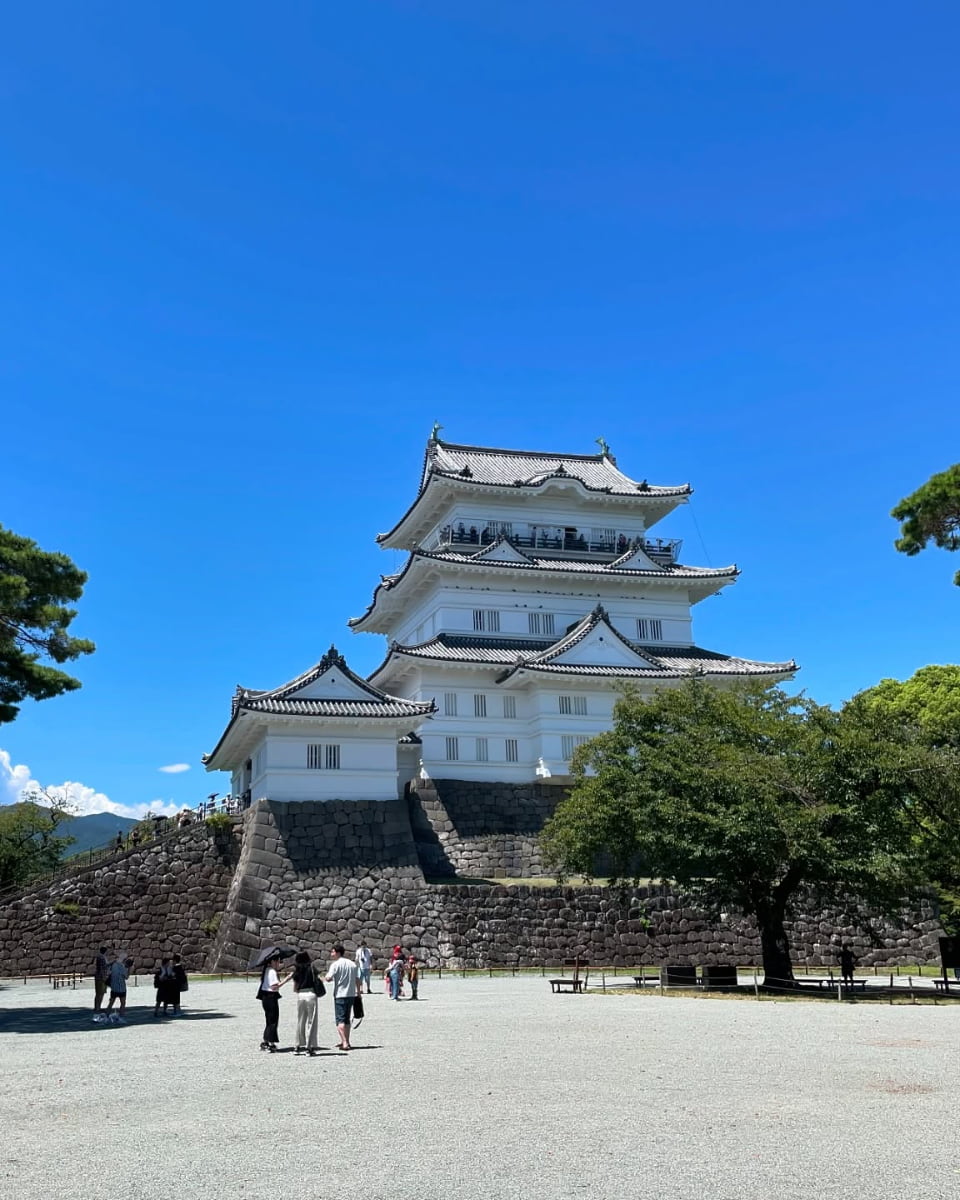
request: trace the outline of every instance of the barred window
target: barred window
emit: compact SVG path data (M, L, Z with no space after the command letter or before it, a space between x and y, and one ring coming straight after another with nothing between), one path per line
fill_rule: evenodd
M587 715L587 706L586 697L581 695L561 695L559 698L559 713L569 715Z
M505 740L505 757L507 762L518 762L518 741L514 738L509 738Z
M535 635L548 635L553 636L555 632L554 613L530 612L528 614L528 632Z
M505 695L503 697L503 714L504 718L515 719L517 715L516 697L513 695Z
M457 761L459 758L459 745L457 736L449 737L445 738L446 744L446 757L447 761Z
M335 770L340 769L340 744L307 744L307 769Z
M457 693L445 693L443 707L444 715L449 716L457 716Z
M563 760L569 762L576 748L589 740L587 736L583 735L562 735L561 740L561 750Z
M473 631L490 632L499 632L500 628L499 612L497 610L479 609L473 611Z
M639 618L637 621L637 632L639 640L644 641L658 641L662 640L662 623L661 619L651 618Z
M486 762L489 758L488 738L482 737L475 738L475 757L477 761Z
M474 694L474 709L475 717L487 717L487 699L485 694Z

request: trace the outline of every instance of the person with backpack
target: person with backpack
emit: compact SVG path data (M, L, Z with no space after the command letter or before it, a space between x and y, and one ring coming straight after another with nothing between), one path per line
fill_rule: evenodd
M294 968L292 975L294 992L297 998L297 1028L295 1053L298 1057L305 1051L312 1057L316 1056L318 1045L318 998L325 995L326 989L315 966L306 950L296 954Z

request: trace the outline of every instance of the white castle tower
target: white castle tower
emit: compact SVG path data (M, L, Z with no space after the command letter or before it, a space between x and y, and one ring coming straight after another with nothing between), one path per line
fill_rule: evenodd
M348 622L354 631L385 634L390 641L387 656L368 681L383 692L420 703L436 702L437 712L400 746L400 783L414 776L495 782L566 781L575 746L610 726L617 682L628 679L645 692L679 683L693 672L718 682L753 677L768 681L783 680L796 670L795 662L762 663L702 649L693 644L691 606L736 581L736 566L713 569L680 565L680 542L651 537L649 531L692 494L689 485L657 486L624 476L602 438L598 455L577 455L493 449L442 442L436 426L427 446L418 496L393 529L377 538L382 547L410 552L401 572L383 577L365 614Z

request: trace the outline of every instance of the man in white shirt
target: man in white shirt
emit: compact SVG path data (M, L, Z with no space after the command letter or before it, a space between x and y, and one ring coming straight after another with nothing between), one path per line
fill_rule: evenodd
M107 1008L107 1020L116 1023L125 1024L125 1015L127 992L127 979L134 960L129 958L122 962L118 956L111 965L109 974L110 996ZM119 1001L119 1014L115 1015L112 1010L114 1004Z
M359 973L359 990L362 991L365 983L367 994L371 994L370 982L373 956L365 941L361 941L355 957Z
M324 981L332 983L336 1023L340 1041L339 1050L350 1050L350 1030L354 1000L357 996L359 973L356 963L345 957L343 944L336 944L330 952L331 962Z

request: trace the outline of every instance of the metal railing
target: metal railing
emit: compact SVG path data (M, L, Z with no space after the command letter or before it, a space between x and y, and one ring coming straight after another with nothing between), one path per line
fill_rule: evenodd
M660 564L668 565L676 561L682 542L677 539L647 539L619 534L609 538L598 539L578 531L564 531L554 528L549 530L532 527L528 533L511 532L503 535L505 540L517 548L581 554L597 554L616 557L638 548ZM459 524L442 528L424 542L423 549L431 551L450 546L471 546L479 548L492 544L502 533L494 526L479 527Z

